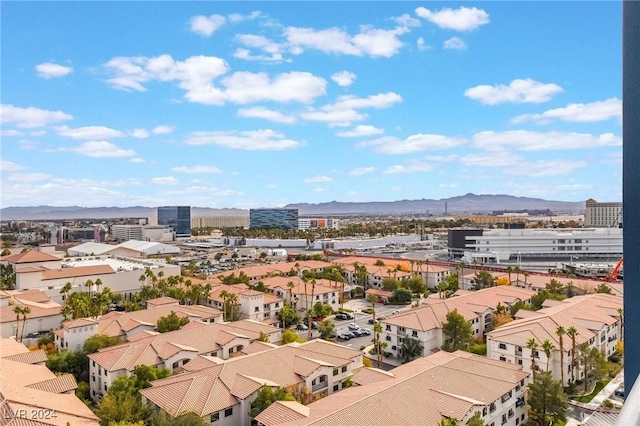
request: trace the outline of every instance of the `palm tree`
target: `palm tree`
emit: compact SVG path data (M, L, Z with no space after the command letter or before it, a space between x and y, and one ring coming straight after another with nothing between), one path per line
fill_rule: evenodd
M572 342L572 349L571 372L571 378L572 382L575 382L575 377L576 357L577 359L576 352L576 347L577 349L576 340L576 336L579 334L577 330L573 325L567 329L566 334L571 338Z
M292 290L295 286L295 284L293 281L289 281L288 280L287 285L289 292L289 304L293 303L292 302Z
M14 305L13 311L16 315L16 335L15 333L16 340L19 340L19 328L20 316L22 313L22 306L17 306L19 305L15 306Z
M563 326L558 326L556 330L556 333L559 339L560 360L561 380L562 386L564 386L564 354L563 339L563 335L567 333Z
M230 320L233 321L235 320L234 316L235 314L235 310L238 304L238 295L234 293L230 293L228 297L228 301L230 310L229 312Z
M523 270L519 267L521 266L516 266L515 268L514 266L514 271L516 274L516 284L518 284L519 280L519 276L522 271Z
M511 275L513 271L513 267L512 266L508 266L506 269L506 271L508 275L509 281L509 285L511 285Z
M536 351L538 344L534 337L527 340L527 348L531 350L531 366L532 374L535 375L536 369L535 357Z
M65 300L68 298L70 293L72 289L72 283L67 281L61 289L59 293L65 296Z
M376 322L373 327L374 331L374 343L376 350L377 356L378 368L382 367L381 366L382 360L382 351L380 338L380 334L382 331L382 325L380 322Z
M619 316L618 327L618 342L623 341L623 316L624 312L622 308L617 308L617 312Z
M100 290L100 286L104 284L103 283L101 279L99 278L95 280L96 291L99 292Z
M25 328L26 324L27 314L30 314L31 312L30 308L27 306L23 306L22 309L23 321L21 334L20 338L20 342L22 342L24 335Z
M406 363L411 361L421 356L423 352L423 347L422 343L418 340L413 338L408 337L404 339L402 346L403 358L403 362Z
M546 364L546 370L548 373L549 369L549 364L552 353L555 348L551 341L547 339L542 343L542 348L545 353L547 359Z
M525 271L526 272L523 272L525 288L526 288L527 284L527 280L530 275L530 273Z
M220 296L223 300L223 315L224 321L228 321L227 308L227 302L229 297L231 293L230 293L225 290L220 291Z
M370 294L367 296L367 300L370 304L371 302L372 312L372 317L375 324L375 317L376 319L375 310L375 304L377 303L377 299L376 295L372 294Z
M91 279L87 279L84 284L84 286L88 288L91 293L91 288L96 284Z

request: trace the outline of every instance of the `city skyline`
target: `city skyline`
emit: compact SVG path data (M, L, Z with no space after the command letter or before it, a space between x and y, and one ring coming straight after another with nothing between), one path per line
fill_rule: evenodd
M290 203L341 201L386 201L429 198L438 199L470 193L501 194L567 201L621 200L621 6L619 2L514 3L356 2L320 3L240 2L204 3L142 2L3 3L2 124L2 207L35 205L84 206L189 205L218 208L280 207Z

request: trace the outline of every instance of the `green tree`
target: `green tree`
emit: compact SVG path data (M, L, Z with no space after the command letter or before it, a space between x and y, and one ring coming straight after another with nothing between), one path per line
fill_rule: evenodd
M468 426L485 426L484 420L483 420L480 412L476 411L466 424Z
M190 322L189 321L188 317L180 317L172 310L169 315L159 318L157 322L157 332L163 333L172 331L180 329L183 326Z
M131 376L135 378L135 386L137 390L149 387L152 381L167 377L171 375L170 370L163 368L159 369L149 365L140 364L135 366L133 370L133 376Z
M313 310L312 314L314 318L322 318L332 314L333 310L330 306L325 304L321 302L316 302L314 306L313 305Z
M207 426L210 424L201 417L195 413L192 412L184 414L174 418L162 410L154 410L154 411L147 421L147 425L154 426ZM143 422L142 426L144 426Z
M281 309L277 312L277 316L279 320L283 322L283 328L287 328L300 322L300 317L294 309L292 305L285 301Z
M565 422L567 417L568 402L561 383L553 379L551 372L545 371L534 375L533 382L528 385L529 420L533 424L541 426L546 426L551 423Z
M558 336L559 342L560 360L561 382L564 387L564 343L563 338L566 333L566 331L563 326L559 325L556 329L556 335Z
M0 254L0 256L5 257L3 256L7 256L11 254L11 252L8 248L4 248Z
M53 372L56 373L69 373L73 374L77 382L88 380L88 360L86 354L83 352L79 352L66 350L62 350L57 354L49 355L45 365Z
M373 294L369 294L367 297L367 302L371 304L372 314L372 318L375 323L376 318L375 309L376 304L378 300L378 298L377 296Z
M426 290L425 286L422 279L416 276L413 277L408 279L402 282L403 286L407 288L413 292L413 294L421 294L425 292Z
M496 285L496 279L489 271L480 270L475 273L474 278L474 289L478 290L481 289L492 287Z
M288 329L283 332L282 337L282 343L283 345L291 343L296 342L300 343L304 341L296 332L290 329Z
M78 382L78 386L75 392L75 395L86 404L90 403L91 399L91 391L89 383L82 381L83 382Z
M442 349L451 352L467 348L472 340L473 330L470 322L465 319L456 309L446 314L446 323L443 324L442 329L443 333L447 338L444 343Z
M388 277L384 277L382 281L382 289L386 291L394 291L400 287L400 282L396 278Z
M546 339L542 344L542 348L545 354L546 358L546 371L549 371L549 364L551 360L552 354L555 349L555 347L552 342L548 339Z
M113 336L109 336L102 334L97 334L88 338L84 343L83 350L86 354L90 354L96 352L100 349L106 347L112 346L121 343L120 337Z
M450 417L444 417L438 424L438 426L457 426L460 424L459 423L458 419Z
M554 279L552 279L545 285L545 289L550 293L554 295L561 295L563 292L563 284L558 281Z
M423 352L423 347L422 343L418 340L410 337L406 337L402 343L403 363L409 362L417 358L422 356Z
M529 338L527 342L527 348L530 349L531 353L531 367L532 373L535 377L537 371L535 359L536 359L536 353L538 346L538 342L533 338Z
M374 266L383 267L385 265L383 261L381 259L377 259L375 263L374 262Z
M571 364L571 381L575 383L575 372L577 356L577 347L576 338L579 333L575 327L572 326L567 329L566 333L571 339L572 346L571 357L572 357Z
M142 402L141 395L136 385L136 378L132 376L130 377L121 377L115 380L105 395L98 403L95 412L100 419L101 426L108 426L112 423L123 421L133 423L147 419L151 413L150 404Z
M612 290L611 287L610 287L604 283L600 283L595 290L597 292L595 293L612 294Z
M324 321L320 322L318 326L318 330L320 333L320 337L325 340L326 340L332 336L334 332L335 328L335 324L330 320L325 319Z
M284 388L278 387L274 388L267 386L263 386L258 393L256 399L251 404L251 409L249 414L253 419L274 402L277 401L295 401L295 398L287 392Z
M405 303L410 302L413 296L413 293L408 289L401 287L393 291L393 294L390 299L395 303L401 304Z

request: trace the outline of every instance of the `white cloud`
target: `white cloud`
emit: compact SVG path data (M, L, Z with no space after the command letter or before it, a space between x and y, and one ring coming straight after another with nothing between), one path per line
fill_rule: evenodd
M491 168L498 167L516 166L526 167L522 156L517 155L504 151L500 151L498 152L488 152L469 154L459 157L459 161L466 166L481 167L487 167Z
M305 145L305 142L288 139L282 134L269 129L263 129L254 131L215 131L211 132L203 131L193 132L184 142L191 145L201 145L212 144L234 149L247 150L271 150L276 151L295 148Z
M331 78L337 84L342 87L346 87L351 85L356 79L356 74L348 71L340 71L342 72L337 72L332 75Z
M427 172L432 170L432 165L424 163L414 162L412 164L406 165L397 165L391 166L384 170L382 174L400 174L422 172Z
M143 84L155 80L169 82L176 81L178 87L186 91L184 96L188 101L209 105L222 105L227 101L242 104L261 101L290 102L310 103L326 93L326 81L307 72L292 72L279 74L272 77L265 73L237 72L222 80L220 84L224 89L214 85L213 80L225 74L229 69L228 63L218 57L192 56L183 61L175 61L169 54L156 57L118 57L112 59L104 65L115 76L107 81L115 88L126 90L147 91Z
M38 143L32 141L26 140L20 140L19 143L21 149L35 149L38 145Z
M424 151L431 151L444 150L456 147L466 143L466 139L433 134L418 134L412 135L405 139L400 139L396 137L388 136L369 141L359 143L358 146L363 147L372 146L375 152L386 154L405 154Z
M415 18L410 15L406 13L402 15L394 18L393 19L399 26L404 27L417 27L421 26L421 22L420 20Z
M377 128L373 126L369 125L357 125L354 129L347 131L337 133L337 136L344 137L359 137L376 135L384 133L384 129Z
M465 50L467 47L466 43L461 39L455 36L448 39L443 42L443 48L446 49Z
M305 178L303 183L318 183L333 182L333 178L326 176L315 176L313 177Z
M138 157L134 157L129 160L132 163L144 163L147 162L143 159Z
M130 132L130 135L136 138L141 139L149 138L150 134L146 129L141 128L137 128Z
M0 171L5 172L10 172L23 170L26 168L25 167L16 163L10 161L0 160Z
M513 176L540 177L544 177L566 175L573 173L576 169L588 166L589 164L584 161L575 161L560 159L555 160L541 160L527 163L525 167L511 167L504 170L505 174Z
M313 191L319 193L326 192L329 190L326 188L320 187L317 187L313 188Z
M190 21L190 27L191 31L202 35L206 37L210 37L214 32L226 23L226 20L224 16L215 14L208 17L203 15L193 16Z
M234 57L247 60L255 60L271 62L278 62L283 61L283 56L282 54L284 46L267 38L265 36L249 34L242 34L237 36L238 41L247 47L261 50L267 54L265 55L252 55L250 50L240 48L235 51Z
M444 184L439 184L438 187L443 188L457 188L458 186L458 184L454 183L442 183Z
M312 28L289 27L285 28L285 36L293 54L300 54L306 49L315 49L327 53L376 57L390 57L398 53L403 44L397 37L409 31L405 26L390 30L377 29L370 26L362 26L359 33L353 36L338 28L331 28L323 30L316 30Z
M214 166L197 165L193 166L184 166L174 167L170 170L177 172L193 174L218 174L223 172L220 169Z
M594 186L593 185L585 184L565 184L563 185L559 185L554 187L555 190L562 191L572 191L589 190L594 188Z
M520 130L503 132L487 131L474 134L472 138L472 146L491 151L500 151L506 148L524 151L585 149L610 146L621 146L622 142L621 138L611 133L606 133L598 135L586 133L564 132L535 132Z
M430 46L426 44L426 43L423 37L419 37L416 42L416 43L418 50L422 51L429 50L430 48Z
M13 182L22 182L29 183L49 180L52 176L48 174L42 173L14 173L9 176L8 181Z
M33 107L22 108L7 104L2 104L0 107L0 122L3 124L13 124L20 128L30 128L43 127L53 123L73 119L72 116L61 111L53 111L45 110Z
M175 185L179 183L178 179L174 178L176 177L168 176L170 177L156 177L151 179L151 183L161 185Z
M46 79L54 78L63 77L73 72L73 68L64 66L58 64L46 62L38 65L35 68L39 76Z
M1 130L0 131L0 136L5 137L12 137L21 136L24 134L14 129L11 129L7 130L3 129Z
M263 14L259 11L252 11L252 12L246 15L238 14L237 13L228 15L228 18L230 22L236 23L244 21L253 20L261 16Z
M67 126L60 126L55 129L60 136L83 140L95 140L117 138L126 136L123 132L103 126L89 126L77 128L70 128Z
M464 94L466 97L477 100L486 105L494 105L504 103L540 103L548 101L556 94L564 91L561 87L552 83L541 83L529 78L527 79L517 79L512 81L508 86L504 85L497 85L493 86L487 85L481 85L467 89Z
M128 149L123 149L112 143L105 141L90 141L88 142L83 142L79 147L71 148L61 148L60 151L70 151L78 154L96 158L108 158L129 157L136 156L135 151Z
M261 101L292 102L297 102L305 104L313 102L318 97L326 94L326 81L307 72L292 72L280 74L272 79L265 73L237 72L221 81L221 84L226 87L225 98L234 103L244 104Z
M354 169L347 173L348 176L359 176L374 172L375 168L373 167L360 167L362 168L358 168Z
M267 108L263 107L253 107L251 108L246 108L238 110L238 116L243 117L256 118L260 118L271 121L275 122L291 124L290 123L295 123L296 119L294 116L288 116L278 111L271 110Z
M540 114L526 114L518 116L512 119L511 122L516 124L531 121L541 124L547 124L556 119L568 122L594 122L607 120L611 118L616 118L621 119L622 115L622 101L614 97L603 101L598 101L586 104L582 103L569 104L565 107L548 110Z
M378 109L387 108L402 101L402 97L396 93L390 92L369 96L365 98L359 98L352 95L339 96L335 103L322 106L318 109L310 108L305 112L301 113L300 116L303 120L327 122L330 127L339 126L349 126L352 122L361 121L369 117L366 114L356 111L356 109L367 108L373 108Z
M154 127L151 131L151 133L155 135L164 134L169 134L173 132L175 128L173 126L165 125L161 125Z
M461 7L457 9L445 8L435 12L423 7L419 7L414 11L418 16L435 24L441 28L459 31L470 31L489 23L489 14L484 10L476 8Z

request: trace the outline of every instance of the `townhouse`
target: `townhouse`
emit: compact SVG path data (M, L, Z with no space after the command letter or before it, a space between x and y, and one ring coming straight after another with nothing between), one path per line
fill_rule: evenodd
M23 345L12 339L0 339L0 378L0 413L2 425L11 426L28 425L50 425L99 426L99 420L93 413L75 394L77 384L72 374L57 376L45 366L46 356L43 351L30 351Z
M388 344L387 351L398 357L402 357L402 347L404 340L408 337L418 340L423 346L423 358L440 349L445 342L445 337L442 330L448 313L455 310L472 324L473 339L481 339L492 327L493 314L498 304L508 307L519 301L528 302L535 292L531 290L510 286L499 286L473 292L460 290L448 299L438 299L434 295L423 300L423 305L394 315L381 321L383 330L380 338Z
M322 340L316 340L303 343L276 346L255 341L242 351L242 356L223 361L204 356L196 358L183 366L186 372L152 382L150 387L140 391L145 400L174 417L193 411L211 425L250 425L252 420L249 414L252 403L263 386L284 388L292 392L304 389L319 395L331 395L349 386L352 375L363 367L361 351L345 347Z
M81 350L86 340L90 337L97 334L129 340L138 333L144 331L156 331L159 318L169 316L173 311L178 317L205 323L222 322L223 313L219 310L199 305L180 305L177 299L166 297L147 300L147 309L129 312L123 312L113 311L96 318L80 318L63 322L61 328L54 331L54 342L58 350L66 349L74 351Z
M338 282L324 279L314 279L315 286L310 282L305 283L300 277L278 276L264 278L262 282L268 287L270 292L294 304L298 310L306 310L309 306L313 307L318 302L332 307L336 312L340 302L340 295L342 291L342 284ZM348 293L347 286L345 283L345 293ZM343 300L348 297L343 293ZM292 288L289 283L294 283Z
M366 368L357 373L353 379L354 386L339 393L304 406L295 401L276 401L256 417L257 424L264 426L274 426L288 424L320 426L342 424L436 425L444 418L457 419L463 426L478 411L486 426L519 426L527 421L526 388L529 381L529 373L524 372L521 367L496 361L461 351L450 353L442 351L425 358L421 358L400 366L389 372Z
M153 331L142 331L133 336L125 343L101 349L97 352L88 355L89 361L91 396L96 401L106 393L113 382L121 376L130 376L135 366L142 364L168 369L173 373L180 371L180 368L199 355L205 355L222 359L227 359L263 336L274 342L281 341L281 330L277 328L249 320L241 320L231 324L192 322L178 330L161 334Z
M556 380L564 379L565 387L573 379L584 379L585 371L580 367L572 371L572 364L576 355L573 351L572 337L564 334L561 358L560 338L555 330L562 326L566 332L570 327L575 327L577 334L575 338L576 346L588 341L589 347L596 348L608 357L616 351L616 345L622 338L623 326L621 312L623 305L622 297L598 293L578 296L560 301L547 300L540 311L519 311L515 321L504 325L488 333L486 337L487 347L487 357L523 367L524 371L532 372L532 351L528 347L528 339L535 339L538 346L533 354L536 370L544 370L548 367ZM541 346L546 339L555 346L548 360Z
M61 305L51 300L45 291L37 290L29 290L25 291L13 290L8 290L4 291L0 291L0 337L22 336L24 326L24 341L30 344L36 342L28 336L34 336L42 332L46 332L58 328L63 319L61 312ZM26 323L24 323L24 315L20 315L20 319L18 320L13 310L18 306L30 309L26 316Z
M246 284L237 284L231 285L219 284L213 288L207 299L208 306L223 310L225 301L223 296L224 292L235 294L238 298L237 302L240 310L240 319L248 319L273 324L278 323L277 313L283 305L283 301L279 296L250 289Z
M237 276L242 272L248 276L251 283L256 283L267 277L276 276L297 276L301 277L304 271L309 271L317 273L322 273L324 269L332 265L331 263L322 261L311 261L289 262L273 263L242 268L218 274L213 278L219 278L228 276L234 274Z

